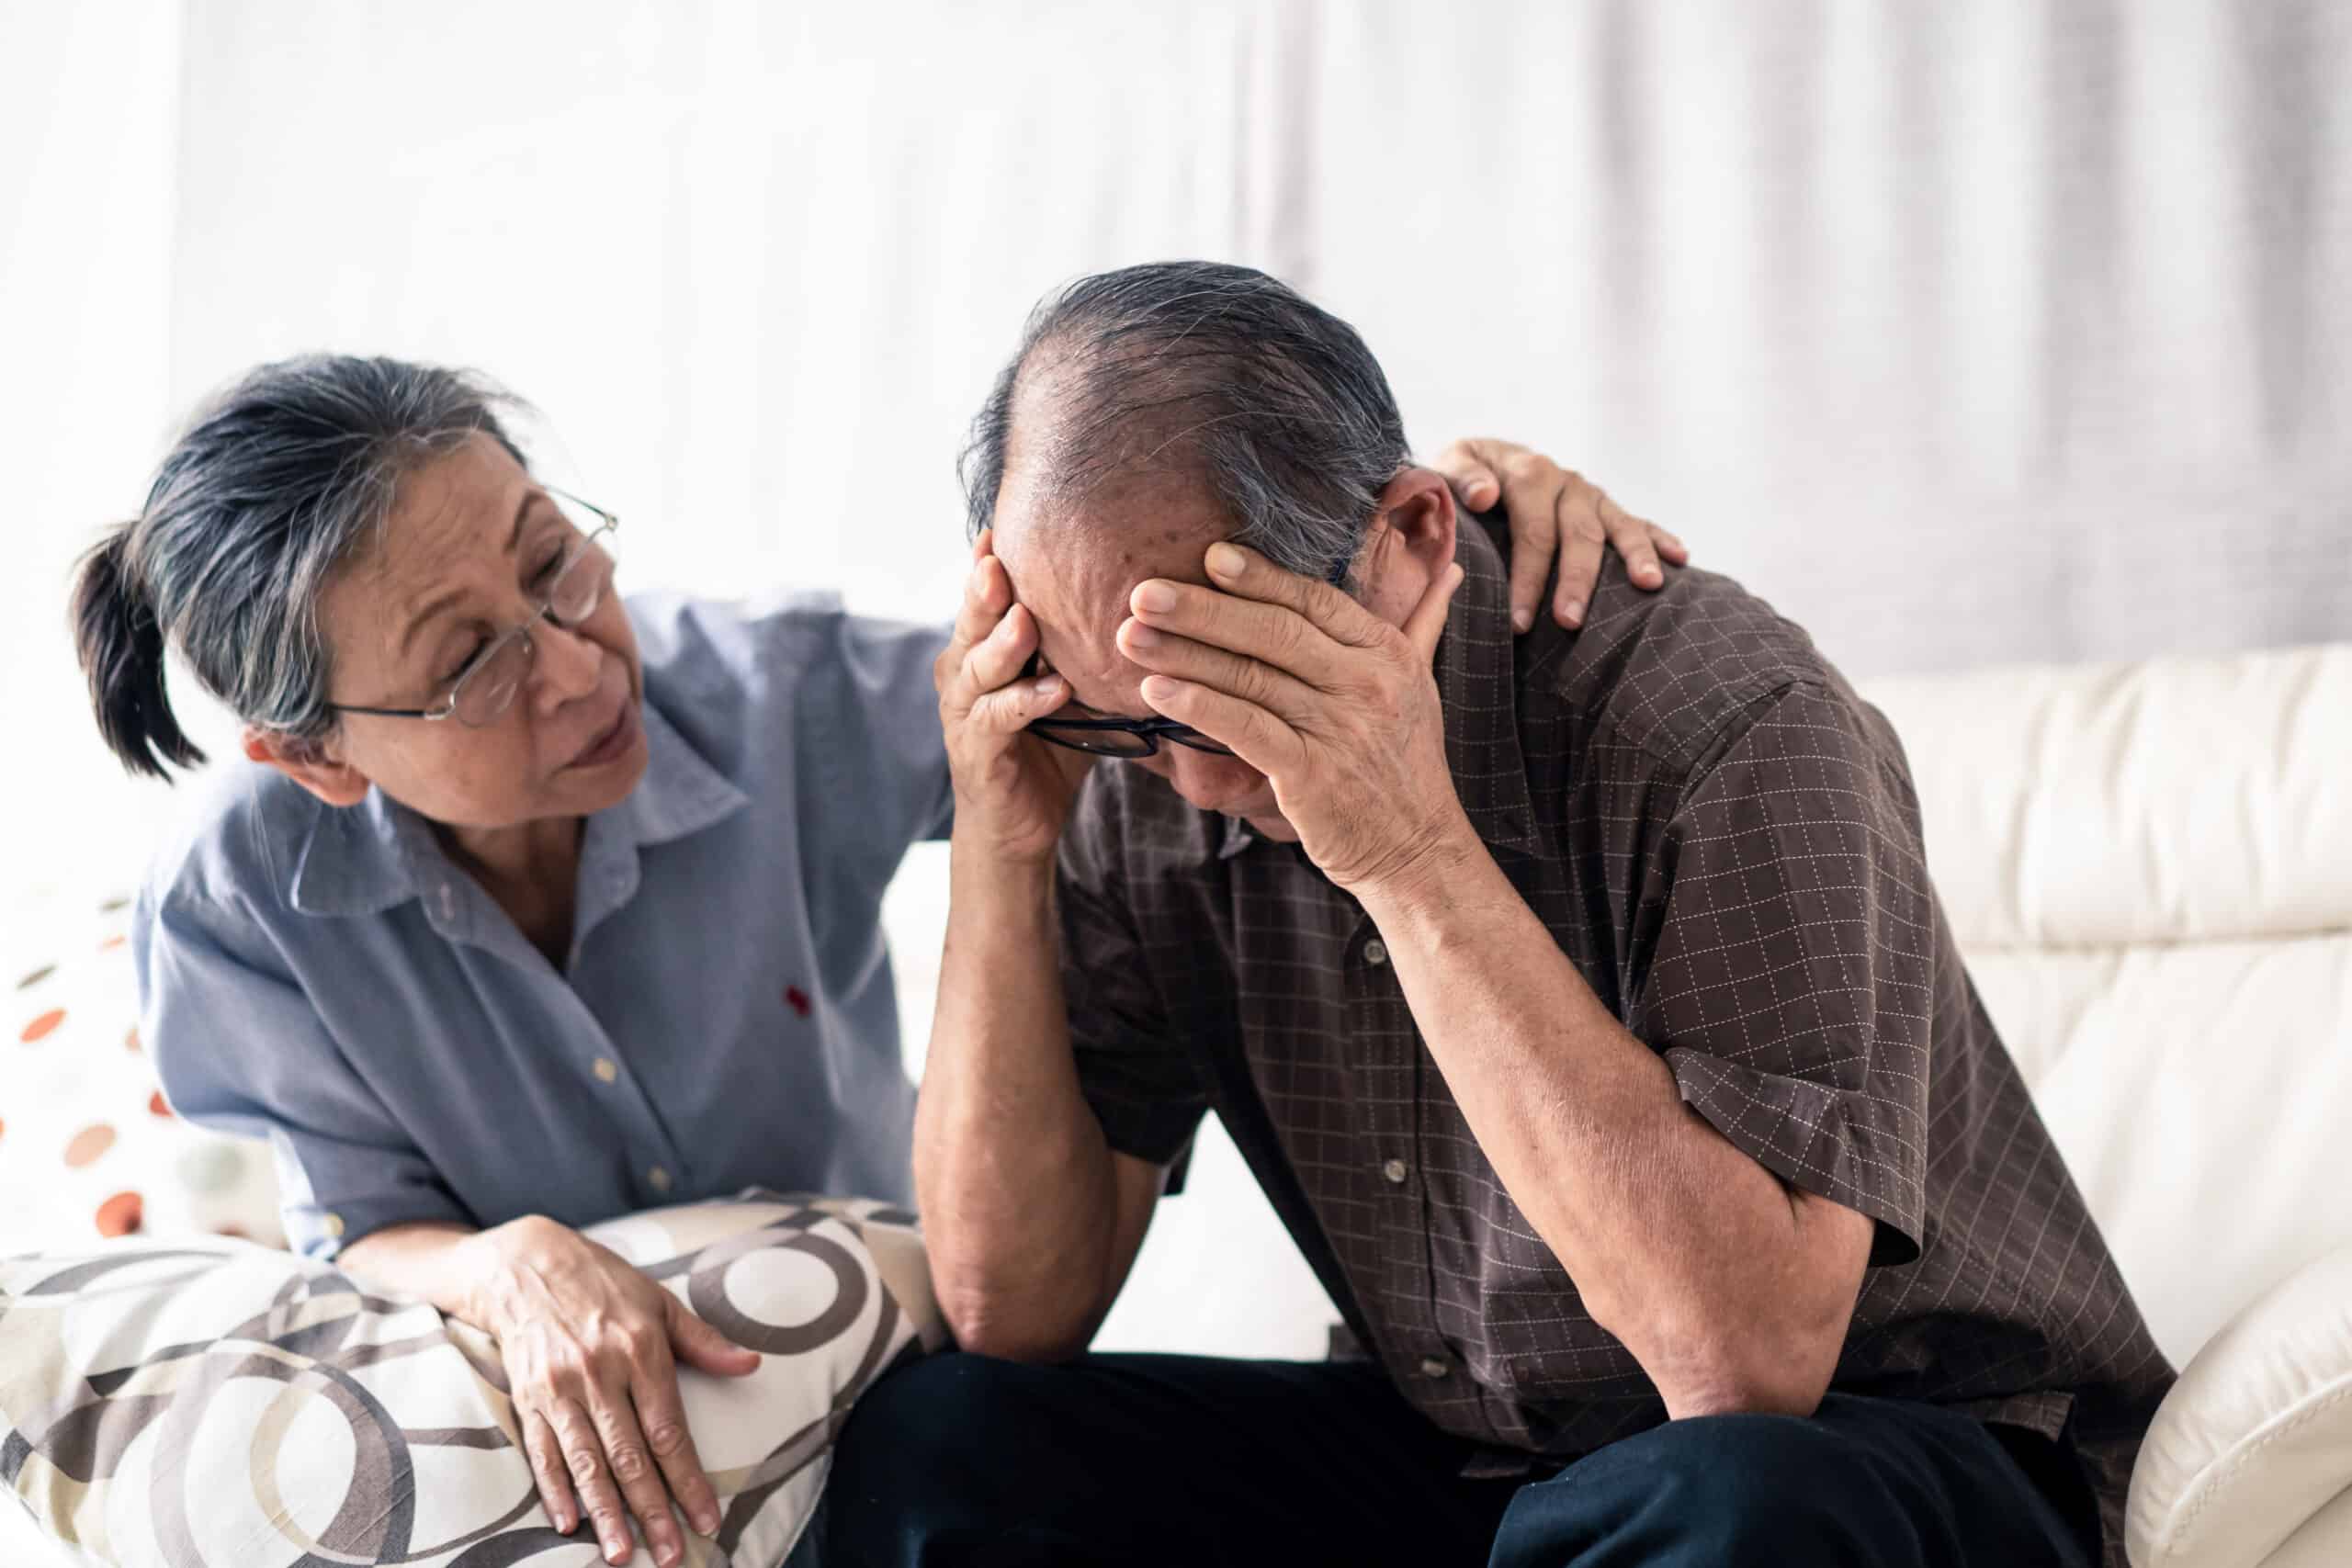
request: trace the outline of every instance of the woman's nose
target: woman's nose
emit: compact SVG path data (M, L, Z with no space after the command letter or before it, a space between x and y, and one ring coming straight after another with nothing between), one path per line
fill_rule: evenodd
M592 694L597 687L604 657L603 649L581 630L566 628L550 620L543 620L530 629L536 647L534 676L541 711L549 712L563 703Z

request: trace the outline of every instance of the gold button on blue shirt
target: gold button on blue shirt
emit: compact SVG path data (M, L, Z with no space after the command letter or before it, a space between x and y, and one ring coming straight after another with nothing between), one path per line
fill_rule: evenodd
M579 1225L646 1207L763 1187L908 1200L913 1092L901 1063L895 990L878 922L882 894L910 842L947 833L952 801L930 670L945 631L850 616L831 598L800 599L756 612L702 601L643 597L628 604L643 658L648 772L627 800L589 818L582 836L572 947L560 970L444 851L429 823L377 791L350 809L329 808L273 771L243 762L223 770L196 818L154 863L132 928L146 1040L172 1104L196 1123L272 1141L290 1246L319 1258L388 1225L429 1220L487 1227L531 1213Z

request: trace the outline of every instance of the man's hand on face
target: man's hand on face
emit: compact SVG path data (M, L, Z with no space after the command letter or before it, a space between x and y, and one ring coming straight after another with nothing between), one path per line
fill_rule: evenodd
M1141 694L1152 709L1215 739L1269 778L1284 817L1317 865L1339 886L1358 892L1395 878L1429 874L1449 851L1476 840L1446 766L1442 708L1430 664L1462 569L1449 561L1400 629L1333 587L1281 570L1251 550L1220 542L1205 555L1213 588L1156 579L1137 585L1117 638L1125 656L1149 671Z
M1038 865L1050 861L1091 757L1022 733L1027 724L1061 707L1070 694L1060 675L1021 678L1039 644L1035 618L1014 601L1010 577L993 552L992 530L984 530L973 547L973 566L950 643L935 660L933 671L956 801L956 840L997 861Z

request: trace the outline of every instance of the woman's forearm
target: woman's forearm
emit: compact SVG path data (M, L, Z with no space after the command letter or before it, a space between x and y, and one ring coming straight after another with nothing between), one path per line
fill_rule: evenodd
M391 1226L370 1234L342 1248L335 1261L343 1269L390 1293L426 1302L446 1314L489 1330L484 1292L496 1258L484 1232L443 1223L415 1223Z

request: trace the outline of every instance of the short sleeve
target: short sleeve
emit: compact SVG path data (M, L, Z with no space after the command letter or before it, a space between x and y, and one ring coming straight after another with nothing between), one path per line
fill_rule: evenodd
M1687 786L1648 859L1638 931L1655 942L1627 1020L1635 1033L1662 1053L1686 1101L1730 1142L1788 1182L1867 1214L1878 1223L1872 1264L1897 1265L1917 1257L1922 1237L1931 997L1939 917L1925 873L1917 807L1892 738L1855 698L1804 682L1766 697Z
M1167 1021L1130 913L1117 896L1117 884L1094 871L1082 846L1065 841L1057 889L1062 943L1062 976L1069 1030L1082 1091L1113 1149L1156 1165L1170 1166L1185 1155L1208 1103L1197 1069ZM1171 1177L1169 1192L1179 1190L1182 1177Z
M133 928L134 957L141 996L141 1031L166 1096L177 1114L211 1130L269 1140L277 1160L283 1218L291 1249L322 1259L377 1229L410 1223L475 1224L401 1127L337 1049L312 1004L277 963L263 931L235 910L202 897L143 897Z

